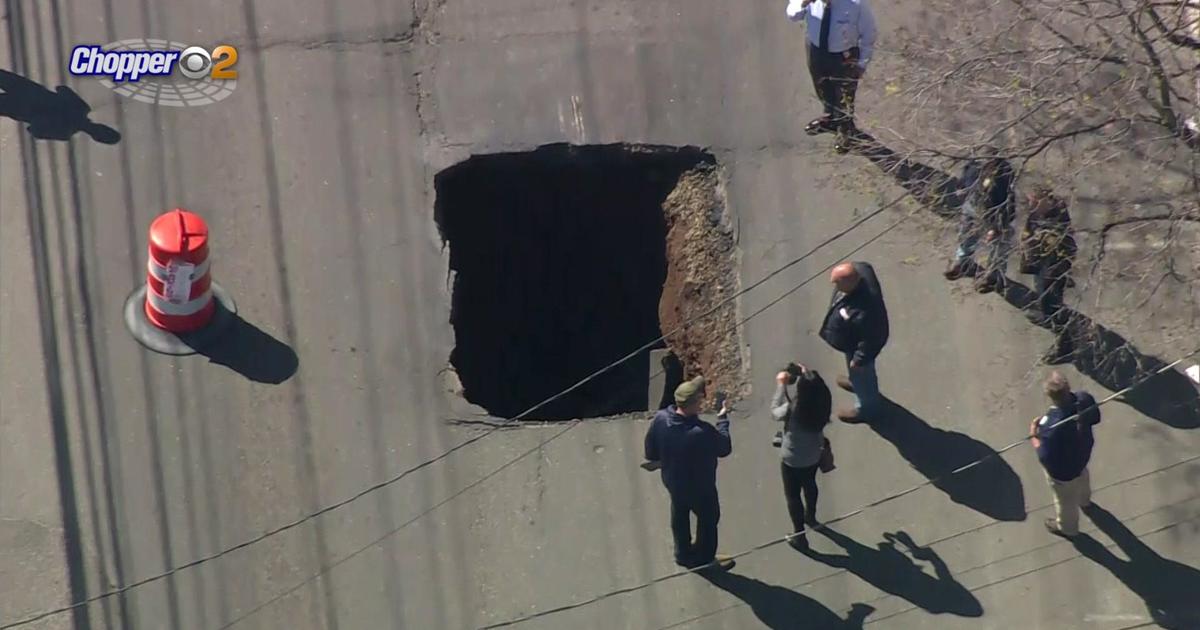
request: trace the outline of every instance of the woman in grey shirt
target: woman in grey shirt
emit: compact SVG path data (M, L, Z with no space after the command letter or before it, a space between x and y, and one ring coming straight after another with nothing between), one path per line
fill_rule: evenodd
M794 377L786 371L777 373L777 387L771 403L771 411L774 420L784 422L780 447L782 481L789 514L795 534L788 543L799 551L808 548L804 525L817 526L816 507L818 495L816 476L826 440L822 432L829 422L832 405L831 391L817 372L800 366L800 374ZM795 397L789 395L788 384L795 379Z

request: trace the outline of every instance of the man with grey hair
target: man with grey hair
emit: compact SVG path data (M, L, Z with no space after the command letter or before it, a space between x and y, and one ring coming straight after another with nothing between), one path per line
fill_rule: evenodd
M1044 520L1045 526L1051 533L1073 539L1078 533L1079 510L1091 506L1091 491L1089 474L1087 469L1094 443L1092 428L1101 421L1101 414L1095 399L1085 391L1073 392L1067 378L1058 371L1052 371L1044 383L1044 391L1052 403L1046 414L1032 423L1030 429L1031 442L1044 469L1055 500L1056 517Z

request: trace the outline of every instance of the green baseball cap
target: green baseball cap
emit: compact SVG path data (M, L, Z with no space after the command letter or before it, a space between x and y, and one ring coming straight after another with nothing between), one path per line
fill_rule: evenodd
M674 396L677 405L681 405L688 404L695 401L697 397L703 394L705 387L705 380L702 376L698 376L690 380L684 382L675 389Z

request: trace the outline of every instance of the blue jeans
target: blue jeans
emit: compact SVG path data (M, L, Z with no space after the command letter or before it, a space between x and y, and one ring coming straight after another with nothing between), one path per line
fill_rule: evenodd
M879 390L878 379L874 361L869 362L856 368L850 368L849 364L853 357L853 352L846 352L845 356L848 370L848 377L853 387L856 400L855 407L860 413L869 418L880 411L882 406L882 397Z
M959 245L955 253L956 262L961 263L969 259L973 259L982 238L980 222L973 204L965 203L962 209L961 214L958 235ZM1010 254L1013 237L1011 226L1005 226L987 246L988 252L988 261L985 269L987 273L996 272L1004 275L1007 270L1007 262Z

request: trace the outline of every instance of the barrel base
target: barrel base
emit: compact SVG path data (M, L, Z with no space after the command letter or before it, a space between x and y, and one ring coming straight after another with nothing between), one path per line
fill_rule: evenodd
M233 299L224 289L214 282L211 287L215 305L215 311L211 320L206 327L193 332L176 334L157 327L149 319L145 312L146 286L143 284L128 297L124 306L124 317L126 325L135 340L148 349L162 354L180 356L195 354L214 343L236 318L237 308Z

